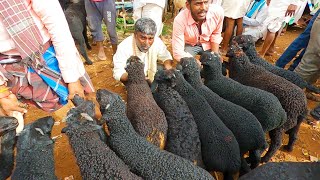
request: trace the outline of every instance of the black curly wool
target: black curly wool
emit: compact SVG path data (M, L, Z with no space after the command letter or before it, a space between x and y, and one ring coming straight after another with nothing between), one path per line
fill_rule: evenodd
M16 129L18 125L18 122L16 118L7 116L1 116L0 119L0 170L0 180L4 180L8 178L11 174L12 170L14 166L14 148L16 132L15 128Z
M283 108L287 113L287 121L281 126L282 131L276 133L270 135L271 140L276 139L282 139L281 136L282 132L283 131L289 134L289 143L284 148L289 151L293 151L293 146L297 138L297 134L300 126L307 113L307 103L305 95L303 91L299 87L283 78L272 73L260 66L255 65L250 62L248 58L239 46L231 45L230 49L227 55L229 56L229 65L230 77L239 82L245 85L252 86L269 92L275 95L279 100ZM266 155L263 157L262 161L267 162L281 145L281 143L277 143L274 149L268 151Z
M169 70L159 72L162 81L167 83L180 94L187 104L193 116L198 127L198 131L200 136L202 155L205 166L207 170L214 170L224 172L228 176L233 173L240 169L240 152L238 143L232 132L225 126L207 102L202 96L198 94L196 90L186 81L181 73L173 69Z
M216 55L208 54L203 54L200 59L203 67L201 74L205 79L204 84L214 92L223 98L234 103L243 107L248 110L255 115L261 124L264 131L273 134L275 134L280 131L281 133L281 126L286 122L287 118L286 113L282 107L277 97L270 93L260 89L248 86L243 85L237 82L230 78L221 75L220 71L221 67L220 57ZM277 139L276 141L271 141L271 145L269 150L274 149L273 147L278 144L281 143L281 139Z
M194 58L183 58L179 61L182 68L182 72L187 82L201 95L205 98L211 107L218 116L227 127L232 131L236 138L239 144L242 161L242 168L245 172L249 170L243 156L246 152L250 151L250 154L256 154L255 151L258 150L263 151L267 146L265 138L265 134L260 123L256 117L250 112L242 107L222 98L211 90L206 86L202 83L200 75L200 69ZM252 163L252 168L256 167L260 161L260 156L251 157L254 162L254 166Z
M298 86L303 89L305 88L309 89L309 90L319 94L320 93L320 89L307 82L296 73L292 71L286 70L282 68L273 65L258 55L258 54L256 50L255 43L250 35L242 35L234 37L234 39L243 50L248 57L251 63L264 67L267 70L277 75L282 77Z
M270 162L266 164L261 166L260 166L247 174L241 177L239 180L269 180L273 179L278 180L319 180L320 178L320 162Z
M154 100L150 87L145 79L144 70L144 65L140 59L136 56L131 56L127 61L127 65L126 70L128 74L128 80L125 84L127 91L127 115L137 133L144 137L148 138L148 141L161 148L164 149L166 139L167 135L167 123L166 118L164 113Z
M75 105L79 105L76 108L72 109L68 112L67 127L62 130L67 134L70 144L76 157L78 166L79 166L82 178L87 180L96 179L118 179L127 180L142 179L131 172L129 167L118 157L102 139L99 135L99 131L101 131L102 127L97 125L94 118L85 112L92 112L94 109L94 104L90 101L84 101L82 102L77 99Z
M131 167L132 171L145 179L156 180L161 179L165 180L172 179L195 180L210 179L214 179L210 174L200 167L193 165L193 163L185 159L166 151L162 150L150 143L143 137L142 137L136 133L126 115L125 110L126 112L125 104L119 95L106 90L97 90L97 100L100 105L100 109L103 115L102 120L107 122L110 133L109 143L111 147L127 165Z
M155 78L153 84L157 84L157 89L153 93L154 98L159 106L165 113L168 125L167 138L167 142L165 147L165 151L166 150L182 157L189 160L200 167L204 167L202 159L201 150L201 145L199 137L198 129L193 117L186 103L176 90L168 86L168 85L157 80L159 73L156 73Z
M55 175L54 155L53 151L54 143L50 136L51 136L51 132L54 122L53 118L50 116L39 119L30 124L26 125L23 130L18 137L17 144L16 167L11 177L12 180L56 180L57 178Z

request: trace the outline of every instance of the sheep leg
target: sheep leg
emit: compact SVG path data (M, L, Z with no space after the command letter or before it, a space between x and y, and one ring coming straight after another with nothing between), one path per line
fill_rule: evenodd
M281 128L277 128L272 130L269 132L270 140L271 138L271 143L269 148L267 152L264 157L261 158L261 162L268 162L275 153L280 147L282 142L282 130Z
M83 31L83 35L87 49L91 50L92 49L89 43L88 37L87 34L87 28L86 24Z
M78 42L79 42L79 46L81 55L83 56L87 64L92 65L90 64L94 64L93 63L89 58L86 52L85 44L85 40L83 36L81 36Z
M233 175L234 174L229 172L225 172L223 173L224 179L225 180L234 180Z
M241 163L240 176L241 176L247 173L251 170L247 162L243 156L243 153L241 156Z
M294 128L287 130L289 131L285 132L289 134L289 140L288 145L286 145L283 147L286 151L291 152L292 152L294 144L297 139L297 135L301 124L304 118L301 116L299 116L298 119L297 125L293 127Z
M252 150L250 151L249 152L249 157L251 166L249 167L252 169L256 168L259 164L261 160L261 154L259 150Z

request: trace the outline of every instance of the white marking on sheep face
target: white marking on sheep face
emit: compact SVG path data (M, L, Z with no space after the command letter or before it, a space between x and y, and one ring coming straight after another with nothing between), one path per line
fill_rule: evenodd
M81 113L80 115L85 118L85 119L90 121L94 121L92 117L91 117L86 113Z
M42 129L38 128L35 128L35 130L39 132L41 135L45 135Z

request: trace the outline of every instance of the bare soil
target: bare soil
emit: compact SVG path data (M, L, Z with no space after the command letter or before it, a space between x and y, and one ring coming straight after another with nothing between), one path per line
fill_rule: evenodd
M55 172L59 179L81 179L79 167L77 166L76 161L66 135L61 134L61 130L66 124L62 120L65 116L68 110L73 106L70 102L69 104L54 113L49 114L34 107L30 107L25 118L27 124L43 116L51 115L55 117L56 124L53 128L52 137L61 135L61 138L56 139L54 152L55 160ZM289 153L279 150L271 160L276 162L285 161L296 161L303 162L312 160L314 157L318 158L320 153L320 125L310 125L304 122L301 127L299 133L299 138L294 148L293 152ZM105 49L107 56L107 61L101 61L97 59L97 53L96 48L98 47L93 46L93 50L88 51L90 57L94 62L94 64L90 66L86 65L86 69L90 76L96 89L105 88L103 89L108 89L120 94L126 100L126 92L124 86L120 83L115 81L112 76L112 69L111 65L112 59L112 52L110 42L105 42ZM266 59L271 62L275 62L281 54L290 44L303 30L299 28L290 28L290 26L284 35L279 37L276 44L276 51L273 56L267 57ZM171 35L167 35L162 38L170 51L171 51ZM119 42L131 33L124 34L120 31L119 36ZM308 106L310 110L317 105L312 101L308 101ZM284 136L283 143L287 143L288 136ZM313 117L308 116L309 120Z

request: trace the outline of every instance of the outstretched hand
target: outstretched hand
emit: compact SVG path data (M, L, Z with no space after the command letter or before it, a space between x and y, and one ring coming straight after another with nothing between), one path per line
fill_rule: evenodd
M294 15L297 8L297 5L291 4L290 4L287 9L285 16L293 16Z
M23 113L26 113L27 111L27 105L18 101L17 97L13 94L9 94L8 96L0 99L1 110L1 114L2 114L6 116L12 116L13 112L16 111Z
M74 98L74 95L78 94L80 97L85 98L83 86L81 85L80 80L75 81L77 82L73 82L68 84L68 88L69 94L68 99L70 99L70 100Z

